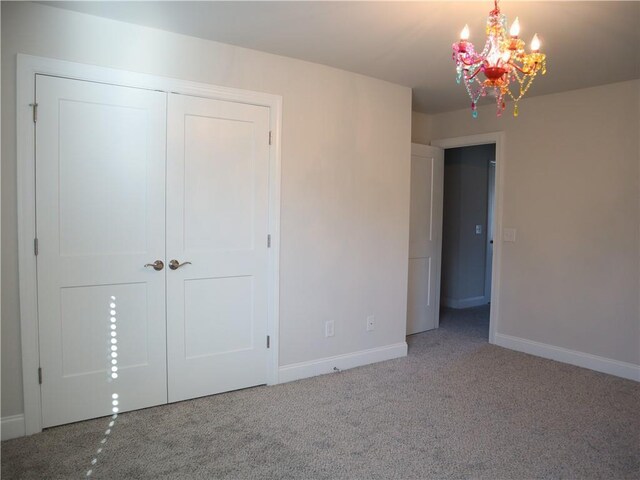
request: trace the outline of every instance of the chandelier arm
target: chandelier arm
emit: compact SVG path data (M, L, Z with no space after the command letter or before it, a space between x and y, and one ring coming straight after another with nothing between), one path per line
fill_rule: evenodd
M467 80L472 80L483 70L482 68L478 68L470 77L466 77L469 79Z
M483 60L482 58L478 58L478 59L469 63L462 57L459 58L462 63L467 66L473 66L478 64L482 62Z
M516 64L510 61L507 63L525 75L530 75L537 70L536 69L538 62L534 62L533 66L530 70L525 70Z

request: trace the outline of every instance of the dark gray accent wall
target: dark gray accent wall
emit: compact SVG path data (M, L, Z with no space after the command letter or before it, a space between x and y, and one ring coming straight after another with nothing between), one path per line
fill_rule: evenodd
M445 152L443 235L441 303L458 309L485 303L485 287L487 232L488 179L490 162L495 159L495 144L448 149ZM482 234L476 234L476 225L482 225Z

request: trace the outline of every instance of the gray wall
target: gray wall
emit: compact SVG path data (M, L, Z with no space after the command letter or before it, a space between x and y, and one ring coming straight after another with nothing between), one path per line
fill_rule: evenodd
M489 162L495 159L495 145L481 145L445 150L444 201L441 301L444 306L463 308L485 303L486 253L487 231L488 180ZM478 235L474 232L476 225L482 225L482 233Z
M473 119L469 109L429 116L414 113L413 142L428 143L433 140L500 131L505 133L505 157L503 187L503 227L517 228L517 242L502 244L501 287L497 333L640 366L640 79L556 94L525 98L520 104L520 115L516 118L506 114L496 119L495 104L479 107L479 118Z
M280 364L286 365L405 342L408 262L411 110L411 92L409 88L316 64L31 3L2 2L2 416L23 412L19 319L17 245L15 54L22 53L283 95L280 298ZM335 322L335 337L325 338L323 326L328 319ZM366 332L366 315L376 315L375 331Z

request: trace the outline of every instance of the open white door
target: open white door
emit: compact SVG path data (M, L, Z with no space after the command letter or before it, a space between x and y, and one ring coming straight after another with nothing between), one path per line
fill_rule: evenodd
M439 322L441 254L442 248L442 229L444 166L444 149L418 144L412 144L411 171L410 235L407 323L407 335L413 334L436 328Z
M167 219L167 259L176 263L167 274L168 369L168 393L170 402L267 383L268 252L267 248L269 197L269 108L252 105L172 94L169 98L168 118Z
M491 297L493 262L494 228L495 206L496 163L494 159L489 163L488 182L488 194L487 217L487 238L486 251L485 274L485 290L484 288L485 303L491 303Z
M36 128L36 193L38 246L37 269L40 363L42 370L42 426L47 427L111 414L111 393L119 393L121 412L166 403L165 271L143 266L165 258L165 147L166 93L38 75L36 81L38 112ZM111 376L113 354L117 355L117 379ZM117 340L111 336L116 326Z

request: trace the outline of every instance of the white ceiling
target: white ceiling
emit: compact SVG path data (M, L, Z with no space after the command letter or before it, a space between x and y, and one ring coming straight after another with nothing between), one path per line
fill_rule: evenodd
M455 83L455 69L451 57L451 46L465 22L471 27L471 40L477 44L484 43L484 25L493 0L468 2L243 2L65 2L45 2L50 5L118 20L320 63L386 80L413 88L414 110L432 113L467 107L469 102L463 87ZM529 91L530 95L546 94L631 79L640 77L640 1L617 2L609 1L525 2L503 0L499 5L510 21L519 16L522 36L527 42L537 31L548 59L548 75L539 78Z

